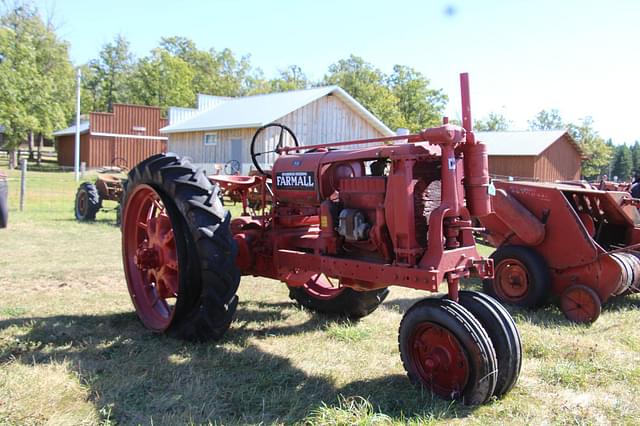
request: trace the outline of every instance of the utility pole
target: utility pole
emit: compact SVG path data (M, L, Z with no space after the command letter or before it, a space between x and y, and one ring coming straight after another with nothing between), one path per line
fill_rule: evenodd
M81 75L81 69L78 67L76 77L77 88L76 97L76 119L75 146L74 155L75 153L74 162L75 180L78 181L80 180L80 109Z

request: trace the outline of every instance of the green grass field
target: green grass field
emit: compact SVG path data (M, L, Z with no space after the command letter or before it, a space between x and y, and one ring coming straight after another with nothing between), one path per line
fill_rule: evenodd
M380 309L357 323L324 317L300 308L290 300L285 285L268 279L243 278L239 292L240 302L235 320L223 341L196 345L152 334L141 327L130 301L122 271L119 228L114 225L115 213L99 213L97 223L77 223L72 215L76 184L71 173L29 172L25 211L18 212L18 173L10 172L10 227L0 233L0 424L18 425L39 424L65 425L94 424L336 424L637 424L640 414L640 300L635 296L616 300L605 307L599 320L591 326L570 325L555 306L534 313L511 308L522 336L525 356L519 383L505 398L474 409L439 399L410 385L400 362L397 344L397 331L403 312L426 293L395 287Z

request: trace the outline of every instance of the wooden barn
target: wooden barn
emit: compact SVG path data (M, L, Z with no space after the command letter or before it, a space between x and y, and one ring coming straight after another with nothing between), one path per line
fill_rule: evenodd
M87 168L93 168L114 165L124 165L130 168L144 159L154 154L166 151L166 143L167 137L160 134L160 129L167 125L168 121L161 117L161 108L135 105L113 104L113 113L93 112L89 113L89 120L80 124L81 141L80 146L80 161L86 163ZM58 163L62 166L73 166L75 149L75 125L53 133L58 153Z
M476 132L476 138L487 145L489 157L489 171L492 176L498 178L512 177L518 179L522 178L543 181L568 180L577 180L581 178L581 162L583 154L579 146L566 130L556 131L515 131L493 132Z
M169 137L168 150L183 156L191 157L194 163L210 173L224 172L224 164L234 159L241 164L241 173L246 174L251 170L250 143L257 128L272 122L283 124L292 129L301 145L307 145L345 140L388 136L396 134L342 89L336 86L311 89L237 98L228 98L205 95L198 95L198 107L194 109L171 108L169 112L169 125L160 131ZM278 140L275 131L265 135L258 143L262 152L273 149ZM274 160L265 155L265 165Z

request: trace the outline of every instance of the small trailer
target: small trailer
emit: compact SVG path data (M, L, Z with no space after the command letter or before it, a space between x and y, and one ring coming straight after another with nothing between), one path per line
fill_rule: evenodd
M503 302L529 308L535 308L545 304L551 295L560 297L560 308L568 319L577 322L594 322L600 314L602 304L612 297L640 291L640 215L637 207L640 202L625 191L596 190L584 184L495 181L496 193L492 199L493 213L479 219L486 230L486 239L498 249L491 256L494 261L495 277L484 280L484 290Z

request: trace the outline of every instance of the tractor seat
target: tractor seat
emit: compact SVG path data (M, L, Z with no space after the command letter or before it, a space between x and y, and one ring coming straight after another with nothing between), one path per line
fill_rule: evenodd
M237 190L238 191L247 190L252 187L256 185L259 181L256 176L223 176L218 175L214 176L210 176L209 178L212 182L216 182L222 187L229 190L233 191Z

